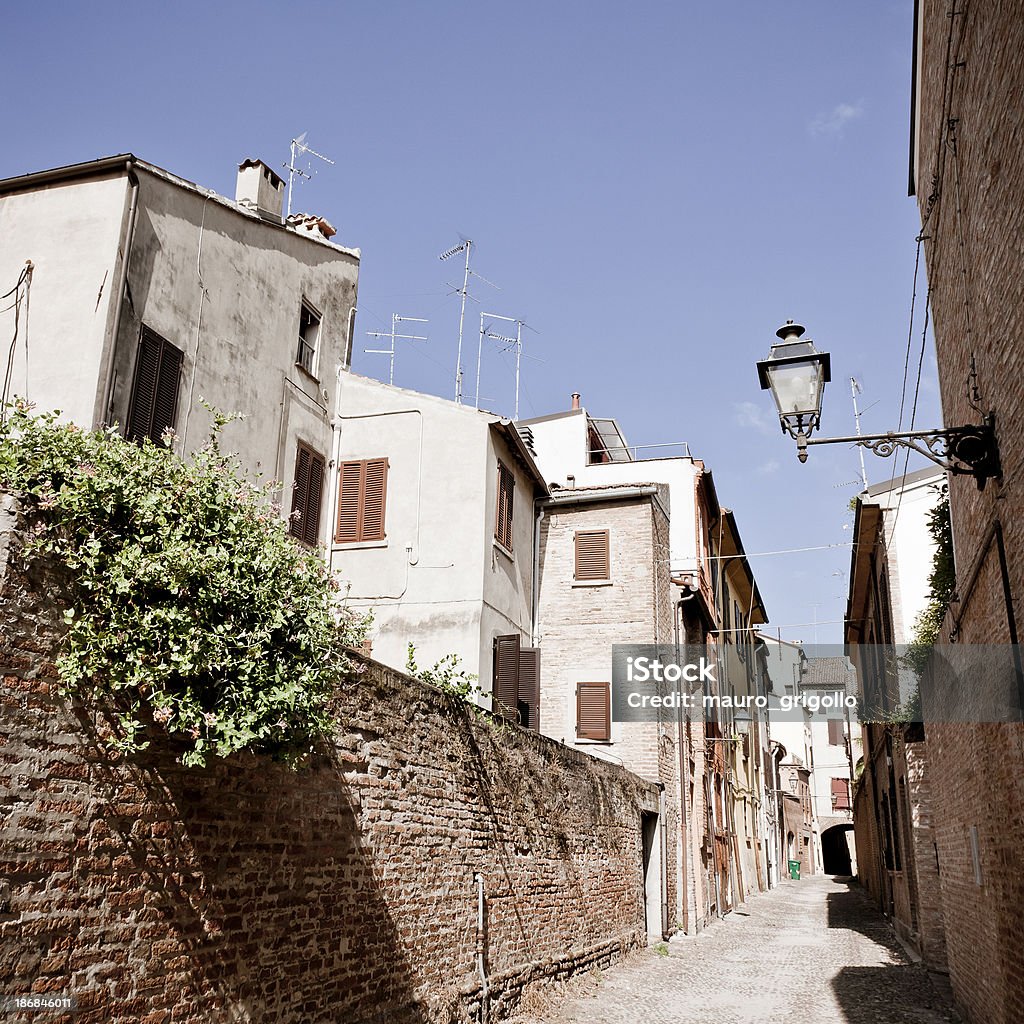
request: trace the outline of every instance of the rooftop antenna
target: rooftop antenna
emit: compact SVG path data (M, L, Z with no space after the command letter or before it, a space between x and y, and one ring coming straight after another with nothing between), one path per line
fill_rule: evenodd
M515 349L516 355L515 382L515 408L513 420L518 422L519 414L520 379L521 360L523 352L522 335L522 328L526 327L535 333L539 333L527 323L519 319L488 313L481 313L481 335L480 342L481 350L484 337L503 343ZM516 332L515 337L499 334L486 327L484 317L515 324ZM479 408L480 355L478 351L477 394L477 408Z
M472 244L472 240L465 239L457 246L452 248L440 255L439 259L444 262L461 252L465 253L464 279L462 287L458 291L461 296L457 362L455 382L455 403L462 403L462 380L463 374L461 361L463 340L464 320L470 270L470 260Z
M858 407L857 399L857 395L862 392L862 388L859 382L851 376L850 381L856 431L857 436L861 437L861 429L860 422L861 414ZM868 490L868 482L866 474L865 463L863 451L863 447L858 445L858 450L860 462L860 473L864 491Z
M458 245L441 254L438 259L445 261L453 257L461 252L465 252L464 273L464 279L461 288L453 285L454 293L461 296L457 361L455 380L455 401L461 404L463 400L463 379L462 356L464 329L464 321L467 297L473 300L473 296L468 294L468 281L470 276L476 277L495 289L500 290L499 286L471 270L470 261L473 241L465 238ZM479 389L477 389L477 401L479 398Z
M379 338L390 338L391 343L389 349L364 349L364 353L388 355L390 363L389 376L389 385L393 385L394 381L395 352L397 340L427 341L427 337L408 334L397 334L397 324L405 322L429 323L428 319L412 317L406 317L393 313L391 331L387 332L374 331L366 332L368 336Z
M288 193L287 216L291 217L292 209L292 194L295 175L310 181L315 171L305 170L297 166L297 157L301 154L309 154L333 166L335 162L322 154L309 147L305 142L308 132L303 132L298 137L291 139L289 164L285 165L289 173L288 180Z

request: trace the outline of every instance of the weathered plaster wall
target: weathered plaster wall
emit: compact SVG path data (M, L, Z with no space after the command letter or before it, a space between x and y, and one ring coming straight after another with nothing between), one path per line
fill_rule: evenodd
M0 991L61 991L78 997L76 1024L209 1024L213 1022L429 1022L475 1018L480 1008L474 873L482 873L486 895L485 949L493 1021L512 1012L525 989L609 963L645 940L640 813L657 809L657 788L622 769L513 726L497 727L460 703L369 661L338 695L339 726L332 750L297 775L262 760L239 758L201 770L183 770L161 742L134 759L112 761L93 743L92 708L70 707L55 694L54 643L61 617L51 578L22 569L15 542L7 573L0 578L0 703L0 891L8 902L0 906ZM7 551L11 515L0 526L0 555Z
M0 197L0 294L13 286L28 259L34 263L28 311L22 306L19 325L20 340L14 363L13 394L26 395L44 409L61 409L65 417L89 429L93 426L98 391L102 390L101 371L121 263L119 246L127 209L127 179L123 171L113 176L50 186ZM8 343L14 334L14 310L0 314L0 329ZM29 332L28 379L26 383L24 348L26 320Z

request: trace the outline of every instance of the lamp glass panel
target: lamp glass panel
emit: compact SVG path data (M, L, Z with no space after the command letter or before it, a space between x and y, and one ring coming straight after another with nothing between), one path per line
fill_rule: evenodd
M776 401L780 416L788 416L796 414L817 414L820 410L822 383L822 373L820 364L815 359L776 366L769 366L767 371L771 389Z

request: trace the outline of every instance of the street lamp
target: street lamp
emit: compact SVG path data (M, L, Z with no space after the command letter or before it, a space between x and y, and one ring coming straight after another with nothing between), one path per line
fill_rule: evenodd
M815 349L810 339L800 340L805 328L791 320L776 331L781 342L772 345L769 355L757 364L761 390L771 390L777 406L782 431L796 439L798 460L806 463L809 445L841 443L859 445L882 457L889 457L899 448L907 448L917 452L953 474L974 476L980 490L988 478L1002 476L998 449L994 429L994 414L990 412L981 423L937 430L812 439L810 435L819 427L824 386L830 379L830 356ZM974 374L972 361L972 386Z

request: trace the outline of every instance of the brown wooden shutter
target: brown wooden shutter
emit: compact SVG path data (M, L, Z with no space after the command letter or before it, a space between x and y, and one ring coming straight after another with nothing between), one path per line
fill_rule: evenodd
M838 719L828 719L828 743L831 745L844 745L844 724L842 720Z
M521 724L534 731L539 732L540 716L540 648L520 648L518 690L518 704Z
M492 709L495 713L507 718L516 719L519 695L520 639L518 635L505 635L494 638L492 704Z
M610 740L610 684L606 682L579 682L577 686L577 737L599 740Z
M833 778L831 781L831 790L833 809L849 809L850 805L849 796L849 783L847 779L841 778Z
M289 531L293 536L304 540L305 523L307 508L311 451L304 445L300 443L297 451L293 487L293 496L289 526Z
M300 441L297 449L293 490L292 514L289 523L289 533L311 546L319 541L320 513L325 465L325 459L306 445Z
M576 531L575 536L575 579L580 580L605 580L610 578L610 550L608 529L598 531Z
M177 406L180 371L184 356L182 352L144 324L141 332L126 431L128 440L140 441L148 437L159 444L165 429L174 426Z
M510 469L499 461L498 466L496 515L495 538L509 550L513 550L512 526L513 522L514 498L514 477Z
M363 485L361 527L359 539L364 541L381 540L385 538L384 522L385 515L386 484L388 465L387 459L374 459L364 463L364 481Z
M359 538L360 514L360 499L362 487L362 462L344 462L339 469L339 493L338 512L335 535L335 543L356 542Z

